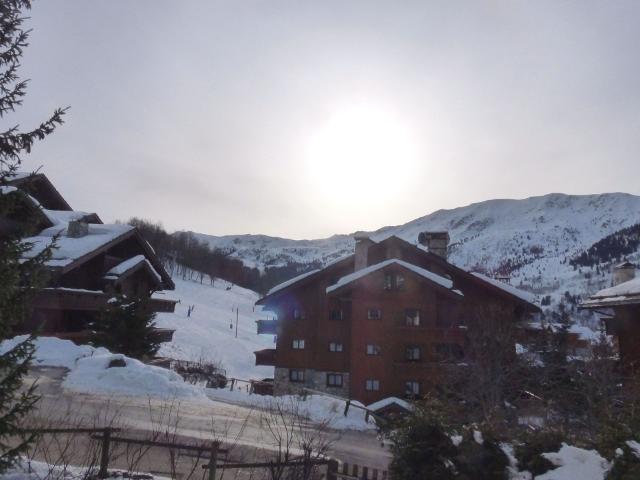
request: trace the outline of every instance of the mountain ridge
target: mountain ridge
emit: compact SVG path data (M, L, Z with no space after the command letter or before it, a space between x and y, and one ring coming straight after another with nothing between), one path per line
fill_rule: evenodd
M450 209L440 209L401 225L390 225L368 232L374 241L393 234L415 244L420 231L447 230L451 237L449 260L460 267L493 275L509 276L513 285L541 296L551 295L558 303L566 290L578 295L587 294L602 286L607 286L609 265L598 264L588 268L577 268L568 263L572 258L598 241L624 228L640 223L640 196L622 192L576 195L553 193L520 199L492 199ZM322 239L298 240L262 235L236 235L212 236L193 232L197 237L211 246L228 252L248 266L264 269L280 266L299 264L301 272L308 266L321 266L353 251L353 234L336 234ZM629 256L640 261L637 251Z

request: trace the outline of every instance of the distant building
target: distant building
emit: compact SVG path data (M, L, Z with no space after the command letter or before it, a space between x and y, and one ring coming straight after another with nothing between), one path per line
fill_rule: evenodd
M115 294L123 294L149 297L149 308L157 312L174 312L175 301L150 297L156 291L175 289L173 282L150 246L133 226L119 224L103 224L97 214L74 211L44 174L28 175L20 174L13 179L3 193L16 195L17 209L11 217L0 218L0 235L9 235L19 230L31 233L24 241L34 244L27 256L35 255L49 244L58 235L53 257L48 263L50 277L47 287L39 291L33 300L33 315L22 324L16 326L17 333L30 332L39 329L40 334L82 340L88 336L88 325ZM159 337L169 341L174 331L158 329Z
M623 363L630 364L637 364L640 359L640 278L636 278L636 265L630 262L624 262L615 266L613 272L613 286L599 291L590 297L582 304L582 308L587 308L599 314L605 324L607 334L617 337L620 358Z
M277 334L276 348L255 352L256 364L275 366L274 390L277 395L302 389L322 391L368 403L392 396L401 397L420 396L436 385L443 371L466 360L467 326L477 318L476 311L482 307L495 308L505 313L504 321L514 322L527 319L539 310L527 294L496 280L463 270L447 262L448 232L425 232L418 237L422 244L413 245L395 236L376 242L365 236L357 236L354 254L336 261L323 269L307 273L273 288L258 304L277 314L277 320L258 321L258 333Z

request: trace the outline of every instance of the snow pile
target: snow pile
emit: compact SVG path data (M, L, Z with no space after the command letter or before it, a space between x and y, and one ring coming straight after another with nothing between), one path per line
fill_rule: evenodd
M86 345L77 345L69 340L64 340L52 337L39 337L35 339L36 352L34 362L36 366L62 367L70 369L75 368L79 359L96 355L103 355L111 353L107 349L94 347ZM3 341L0 345L0 354L5 353L27 339L28 335L22 335Z
M202 399L207 398L203 390L185 382L176 372L158 367L147 365L137 360L118 354L102 354L90 357L81 358L74 369L69 373L63 384L64 389L79 392L87 392L110 395L146 396L166 398L185 398ZM109 366L113 363L123 362L126 366Z
M557 453L547 453L541 454L558 468L535 477L536 480L603 480L612 465L595 450L587 450L565 444L560 449Z
M80 480L85 480L89 477L89 473L86 468L74 466L60 466L38 461L23 459L16 467L11 469L0 476L0 480L36 480L51 479ZM121 480L133 478L134 473L128 473L109 469L109 480ZM147 474L142 474L156 480L168 480L167 477L163 477Z
M362 430L374 430L376 426L372 417L365 421L366 411L355 406L364 407L360 402L352 401L346 417L344 413L346 400L320 395L310 395L305 398L293 395L275 397L256 395L251 395L245 390L240 389L232 391L225 389L207 389L207 394L211 399L269 410L275 406L279 406L287 412L296 413L314 422L327 424L330 428L337 429Z
M146 365L139 361L122 355L110 353L107 349L75 344L68 340L63 340L51 337L40 337L35 340L36 349L34 363L38 366L63 367L71 370L62 384L63 389L81 393L94 393L116 395L147 396L167 398L185 398L202 399L207 398L203 390L186 383L177 373L157 367ZM25 340L27 336L20 336L0 343L0 354L8 351L18 343ZM115 360L123 361L126 366L120 367L108 367Z
M187 280L174 277L175 291L170 292L170 297L181 301L175 307L175 313L159 313L156 318L157 327L175 329L172 341L161 345L159 355L176 359L196 361L201 358L220 364L226 371L228 377L244 379L255 379L272 378L274 373L273 367L255 365L254 351L275 347L273 335L257 335L256 320L270 318L253 304L260 298L257 293L216 278L214 285ZM238 321L238 333L236 338L236 317ZM189 306L194 306L189 317ZM156 298L164 298L159 294L155 294Z

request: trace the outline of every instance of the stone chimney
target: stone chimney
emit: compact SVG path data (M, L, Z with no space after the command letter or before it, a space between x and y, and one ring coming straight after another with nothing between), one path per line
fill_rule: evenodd
M614 267L613 272L613 286L615 286L633 279L635 278L636 269L636 265L627 261Z
M419 243L424 246L427 247L428 251L445 259L447 259L447 249L450 238L447 231L437 231L431 232L427 231L419 233L418 239Z
M73 220L68 223L67 232L67 237L72 238L80 238L88 235L88 223L80 220Z
M368 250L370 246L374 243L366 234L361 233L357 233L354 237L356 243L355 248L355 260L354 271L357 271L367 267L368 265Z

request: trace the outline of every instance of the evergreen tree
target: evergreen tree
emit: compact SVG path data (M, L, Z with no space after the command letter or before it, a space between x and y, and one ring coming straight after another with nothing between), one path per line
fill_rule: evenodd
M161 343L155 330L155 313L148 307L148 299L142 297L128 298L124 294L113 298L101 312L96 321L91 323L92 335L92 345L105 347L113 352L121 353L131 357L139 359L152 356L157 352Z
M0 474L17 463L20 455L26 451L33 440L32 436L20 434L20 425L38 401L33 388L23 388L23 380L34 354L33 337L29 337L0 355ZM34 291L43 285L46 278L45 262L50 258L52 245L31 256L27 261L21 261L34 246L23 241L24 230L12 232L4 232L0 237L0 340L8 339L14 326L24 320L29 311L29 300ZM17 74L23 50L27 45L28 33L23 27L22 11L30 8L30 0L1 0L0 5L0 119L5 120L20 105L26 93L27 82L19 79ZM63 110L57 109L51 117L31 131L21 131L18 126L7 126L0 129L0 219L10 217L23 200L22 194L7 185L8 180L20 169L22 154L30 152L35 142L43 139L62 123Z

